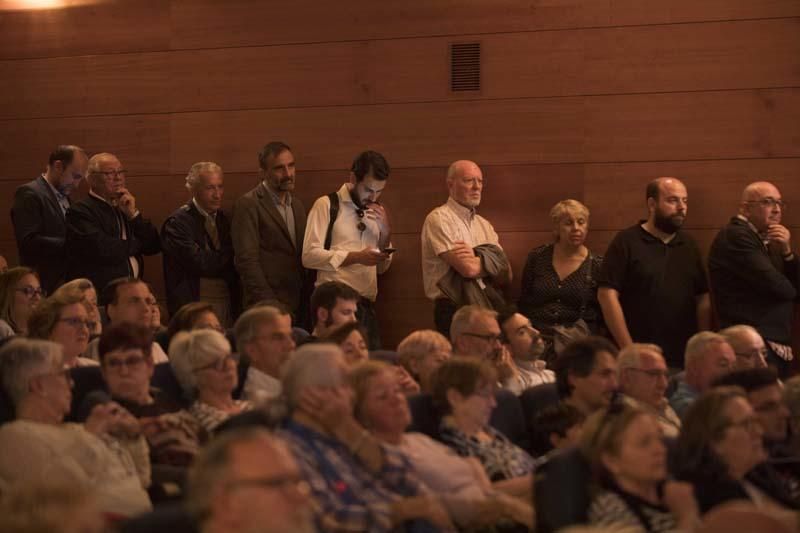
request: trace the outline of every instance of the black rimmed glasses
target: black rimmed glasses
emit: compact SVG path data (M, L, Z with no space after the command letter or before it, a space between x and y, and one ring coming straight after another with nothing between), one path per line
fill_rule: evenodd
M78 329L82 327L86 327L89 331L93 331L96 326L96 322L88 320L83 319L78 317L66 317L57 319L59 322L63 322L72 327Z
M46 297L47 294L45 290L40 287L24 286L25 287L15 288L16 291L24 294L27 298L40 297Z
M117 177L126 178L127 174L127 170L123 169L118 170L98 171L98 173L103 174L107 178L115 178Z
M230 354L225 355L227 356L222 357L211 363L206 365L201 366L196 368L195 371L200 371L204 370L213 369L219 372L224 372L230 362L237 362L234 356Z
M502 343L502 339L503 339L501 335L489 334L481 334L468 332L464 332L463 335L465 335L481 339L489 343L493 343L495 342Z
M784 200L768 197L759 200L747 201L746 204L756 204L762 207L772 209L776 207L781 208L779 209L784 210L787 208L787 204Z

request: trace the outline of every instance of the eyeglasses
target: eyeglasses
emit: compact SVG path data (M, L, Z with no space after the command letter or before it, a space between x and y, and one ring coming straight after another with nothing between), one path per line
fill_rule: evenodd
M90 331L94 330L97 323L93 321L87 320L77 317L67 317L63 318L59 318L58 321L63 322L76 329L83 327L85 327Z
M645 369L630 367L626 370L632 370L640 372L645 374L649 377L654 379L658 379L659 377L663 377L664 379L669 380L669 375L668 371L664 370L654 369Z
M137 368L144 364L146 358L142 356L131 356L123 359L111 359L106 361L106 366L110 369L116 371L121 371L123 367L132 370Z
M757 417L749 417L737 422L730 422L724 427L737 427L745 430L746 431L751 432L755 429L761 427L761 424Z
M107 178L118 177L125 178L127 174L127 170L123 169L118 169L120 170L98 171L97 173L102 174Z
M469 336L482 339L488 343L502 343L502 336L493 334L480 334L468 332L464 332L463 334Z
M777 207L784 211L787 207L787 203L782 200L767 197L760 200L748 201L744 203L751 204L757 204L762 207L771 209Z
M357 227L358 230L363 233L366 229L366 225L364 221L363 220L359 220ZM365 215L365 209L363 208L356 208L356 213L359 218L359 219L363 219Z
M749 352L735 352L736 356L747 360L751 360L755 358L765 358L768 352L766 348L762 348L760 349L756 349Z
M224 357L220 358L213 362L209 364L195 368L195 371L200 371L204 370L213 369L220 372L224 371L230 362L236 363L236 359L230 354L228 354Z
M16 291L25 294L26 298L39 297L45 297L47 294L45 290L39 287L26 286L15 289Z
M293 489L298 493L304 496L309 495L311 491L310 486L306 481L298 476L277 476L275 477L269 477L255 478L235 480L228 483L228 487L232 489L248 487L254 487L268 489L277 489L281 490L288 489Z

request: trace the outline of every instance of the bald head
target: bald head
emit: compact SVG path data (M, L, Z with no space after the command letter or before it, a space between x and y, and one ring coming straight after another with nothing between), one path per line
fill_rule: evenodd
M472 208L476 207L480 204L483 185L483 178L481 170L476 163L468 160L459 160L452 163L448 169L447 174L447 182L450 195L456 202L466 207Z
M646 200L653 199L657 201L663 196L667 194L676 186L681 188L686 189L685 184L677 178L673 177L657 177L649 182L646 188Z
M771 225L780 224L782 217L782 207L780 203L782 199L780 191L772 183L764 181L759 181L747 185L743 191L739 208L739 214L746 218L761 232L766 232Z

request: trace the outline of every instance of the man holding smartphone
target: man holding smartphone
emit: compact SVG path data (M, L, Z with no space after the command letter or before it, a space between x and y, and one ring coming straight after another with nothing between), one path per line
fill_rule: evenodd
M386 186L390 171L388 163L380 153L373 151L365 151L358 155L353 162L348 182L342 185L336 193L318 198L309 212L303 245L302 263L305 267L317 271L316 287L328 281L337 281L347 284L358 292L361 297L358 303L357 318L368 331L368 343L371 350L380 348L380 336L374 305L377 295L377 276L387 271L390 266L393 249L390 242L391 232L390 220L386 210L378 201Z
M716 311L722 328L743 324L753 326L765 340L767 351L767 363L777 369L781 378L786 378L793 355L791 346L794 305L800 285L800 271L796 254L792 251L790 230L781 223L786 206L777 187L770 182L756 182L748 185L743 191L738 213L716 236L709 253L709 272Z
M89 197L72 205L66 212L66 232L67 280L86 277L101 291L112 280L119 278L142 278L144 268L143 255L154 255L160 252L159 232L153 224L142 216L136 204L136 199L127 188L127 172L114 154L100 153L91 157L88 164ZM101 300L100 305L108 303Z

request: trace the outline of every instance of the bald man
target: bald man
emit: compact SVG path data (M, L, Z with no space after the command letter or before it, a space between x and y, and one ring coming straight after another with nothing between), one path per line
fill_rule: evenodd
M721 327L743 324L753 326L766 342L768 364L775 367L783 379L787 376L789 364L793 357L791 346L791 332L794 302L797 298L800 275L797 258L791 247L791 233L781 222L785 206L779 190L770 182L754 182L744 189L737 214L716 236L709 254L709 273L715 296L715 305Z
M66 212L66 231L67 280L78 278L89 278L99 292L112 280L119 278L141 278L144 270L143 255L153 255L160 252L160 243L158 231L152 223L143 217L136 203L136 199L127 188L127 173L117 156L109 153L99 153L89 159L87 176L90 189L87 198L72 205ZM108 303L101 300L101 305Z
M598 297L606 324L619 346L623 348L634 342L655 344L662 348L666 362L673 369L683 367L683 354L687 340L700 330L708 329L710 324L710 303L706 276L700 252L694 240L681 229L688 211L688 195L686 187L679 179L672 177L659 177L648 184L646 191L648 218L618 233L608 247L599 281Z
M480 205L484 181L482 172L476 163L466 160L460 160L452 163L448 169L446 179L449 196L447 202L431 211L426 218L421 234L423 283L426 296L434 301L434 319L438 330L448 338L451 320L458 306L445 296L436 284L453 268L464 278L482 280L487 276L481 265L481 260L474 252L475 247L485 244L500 246L498 236L489 221L477 214L475 209ZM510 281L511 273L509 269L508 278L502 282Z

